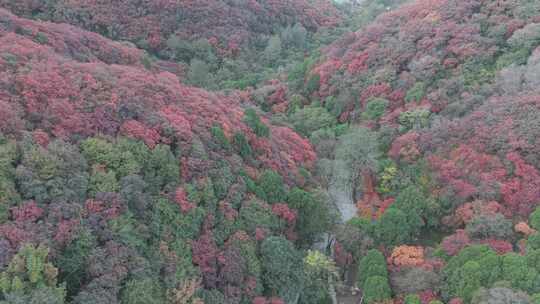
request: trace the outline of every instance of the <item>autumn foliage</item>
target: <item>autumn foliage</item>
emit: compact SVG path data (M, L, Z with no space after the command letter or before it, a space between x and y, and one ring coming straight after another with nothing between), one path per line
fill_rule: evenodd
M424 255L423 248L419 247L409 246L404 245L400 246L394 248L390 257L392 264L396 266L417 266L421 265L424 261Z
M246 120L246 105L252 102L246 92L234 91L214 93L185 85L178 65L158 60L146 61L148 54L130 43L113 41L71 25L29 20L0 8L0 137L2 171L0 191L1 211L0 235L2 270L25 243L48 244L55 262L61 261L60 278L69 282L67 289L70 298L102 304L111 299L129 302L143 294L149 296L146 303L201 303L202 293L219 303L284 302L276 297L262 298L264 290L258 243L277 235L296 241L299 212L284 201L289 188L306 186L305 176L314 166L316 155L309 141L286 126L276 125L263 113L258 122L265 131L263 135ZM189 7L195 15L202 2L155 3L147 5L145 16L137 19L131 2L65 1L56 7L68 16L94 14L93 24L83 25L100 33L103 25L113 28L112 37L137 40L143 25L152 49L164 45L161 35L171 34L177 30L164 25L172 20L157 13L174 6ZM302 21L313 27L333 21L333 12L310 9L308 2L293 2L294 10L280 2L271 2L259 9L253 0L248 10L262 10L281 19L283 11L303 15ZM250 210L248 202L258 197L266 199L256 187L258 175L244 172L272 172L282 189L281 200L271 206L262 201ZM44 12L45 7L34 1L14 3L0 2L22 15L31 12ZM191 30L184 26L174 35L186 35L203 24L194 24ZM124 27L117 28L120 15L126 17ZM199 20L213 22L221 20L216 17ZM207 36L224 29L209 29ZM288 243L291 251L297 252L294 243ZM247 8L235 7L236 14ZM145 280L135 279L137 271Z
M129 0L96 2L91 0L56 1L52 4L26 0L15 3L11 1L1 1L0 5L24 16L36 15L57 22L67 23L120 40L126 40L142 45L151 50L165 49L168 38L175 36L192 41L201 38L206 39L224 54L237 54L242 46L256 34L270 34L275 24L285 25L299 22L307 28L314 30L320 26L331 25L339 21L341 17L331 2L326 0L308 1L303 0L290 2L257 0L250 0L241 4L218 0L190 1L161 1L136 4Z

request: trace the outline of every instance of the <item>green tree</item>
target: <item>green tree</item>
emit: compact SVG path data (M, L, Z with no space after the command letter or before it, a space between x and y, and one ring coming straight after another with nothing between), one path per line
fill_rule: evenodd
M328 112L325 108L316 106L307 106L303 108L296 111L290 116L289 120L293 125L296 131L300 133L305 136L310 136L313 132L323 128L327 128L335 125L337 121L335 117Z
M3 223L8 220L9 214L9 209L11 206L20 202L20 196L16 190L15 179L15 165L18 158L16 143L11 141L3 140L0 136L0 223Z
M130 175L125 177L120 180L120 193L122 197L128 205L130 211L139 219L143 219L150 213L151 209L150 207L152 202L150 195L146 192L147 188L147 184L143 180L142 176L138 175Z
M215 289L209 290L204 289L201 291L203 302L203 303L208 304L217 304L226 303L226 299L225 297L219 290Z
M281 40L279 36L272 36L268 41L268 43L262 55L264 62L269 66L277 66L278 62L281 57L282 49L282 44Z
M395 207L391 207L385 211L376 224L375 233L378 242L387 246L399 245L413 240L416 235L417 235L418 231L417 225L410 226L406 213Z
M303 61L298 63L290 69L288 76L288 80L291 88L297 90L295 91L300 91L304 85L306 77L306 73L311 65L314 63L315 54L303 60Z
M118 181L117 181L115 172L111 170L107 171L100 170L95 168L93 173L90 177L88 189L90 196L95 197L96 194L102 192L117 192L119 189Z
M152 223L152 229L155 237L159 238L163 235L171 235L178 239L185 240L190 239L194 239L199 235L202 224L206 215L205 209L197 207L184 214L180 209L178 205L166 199L158 199L153 208Z
M135 280L131 280L127 282L123 289L121 293L121 304L160 304L165 303L164 293L163 289L157 281L150 278L144 278L146 279Z
M387 278L380 276L373 276L368 278L365 282L363 290L364 299L368 304L380 302L391 298L391 290Z
M308 79L306 86L306 91L308 95L310 95L315 92L319 90L320 86L320 76L318 73L313 75Z
M130 147L126 145L122 139L119 139L119 144L114 144L103 139L94 137L95 138L89 138L83 141L80 145L81 150L83 155L89 163L91 165L100 164L115 172L118 178L121 178L128 175L140 173L142 166L130 149Z
M400 124L400 131L405 132L412 129L420 129L429 126L429 120L431 113L429 110L421 108L418 109L402 112L397 120Z
M501 267L502 279L509 282L512 287L523 290L528 291L533 291L534 284L534 280L538 279L538 271L533 268L528 266L526 257L515 253L506 253L502 258L501 263Z
M539 293L532 295L531 300L531 304L540 304L540 293Z
M40 203L47 203L53 201L64 201L83 202L86 196L88 182L87 163L76 147L63 141L57 140L50 143L46 148L36 145L23 143L22 150L23 152L21 164L16 168L16 179L19 190L23 197L27 199L33 199Z
M247 202L243 205L239 212L238 226L243 230L254 234L256 228L264 228L270 230L276 230L279 226L279 220L276 215L273 214L270 209L265 206L262 202L255 200Z
M357 282L360 287L366 286L366 281L371 277L378 276L383 278L388 279L388 273L385 256L377 249L372 249L367 252L367 255L362 258L359 263L358 266Z
M408 231L410 231L411 237L416 237L420 233L420 229L425 226L425 222L424 218L431 216L434 212L430 208L429 199L425 197L423 193L415 186L409 186L400 192L396 198L394 203L392 206L402 211L406 216L407 226L409 227Z
M255 134L260 137L267 137L270 135L270 131L268 127L262 122L260 118L257 114L254 109L251 108L244 111L244 120L248 126L252 129Z
M529 223L531 227L539 231L540 231L540 207L538 207L530 214L529 219Z
M422 82L417 82L412 88L408 90L405 97L405 101L408 102L413 102L411 101L419 102L424 98L425 94L425 89L426 91L425 84Z
M339 277L338 270L333 260L327 257L318 251L314 251L308 250L307 254L304 258L304 271L306 275L306 285L298 303L304 304L321 303L327 303L329 300L329 287L337 281Z
M223 160L219 160L221 161L217 161L216 167L217 168L210 170L209 174L212 180L212 183L214 188L214 192L217 198L221 200L225 198L228 193L229 189L233 184L236 180L236 178L232 171L231 167L228 162Z
M420 299L418 295L407 295L404 300L405 300L404 304L421 304L421 303Z
M35 247L32 245L24 245L12 259L5 271L0 274L0 290L4 301L0 303L29 303L60 304L65 303L66 289L64 285L58 286L57 283L58 270L52 263L48 262L49 249L42 245ZM20 299L17 301L12 301L15 299Z
M458 284L460 288L457 289L457 295L461 298L465 300L465 302L470 303L471 300L474 293L482 286L479 273L481 268L480 269L480 264L474 261L468 261L463 267L461 271L461 280Z
M514 290L508 287L500 286L501 287L486 288L482 288L477 291L472 299L472 303L485 304L529 304L531 303L528 295L522 291Z
M377 120L383 115L387 108L389 103L387 99L381 98L372 98L367 102L365 110L362 114L362 118L370 120Z
M97 245L96 239L92 232L85 228L81 228L74 239L70 242L57 259L60 271L59 274L61 281L66 282L68 295L73 296L77 294L80 289L82 284L87 278L87 261L91 252Z
M372 235L373 226L370 220L357 218L353 218L343 225L337 225L335 233L337 239L347 252L351 252L353 256L356 260L360 260L374 245L374 241L371 235Z
M540 233L538 232L536 232L528 237L527 242L527 248L528 250L533 249L540 249Z
M508 44L514 49L525 49L529 52L533 50L536 46L540 45L540 24L535 23L531 23L520 29L515 31L512 36L508 40Z
M200 87L207 88L213 84L212 77L210 73L210 66L205 62L199 59L192 59L190 62L187 77L188 82L193 85Z
M467 302L469 302L474 292L481 286L489 286L494 283L501 280L502 276L502 264L501 257L486 245L475 245L467 247L459 252L459 254L451 258L443 270L443 275L445 283L443 286L443 295L448 299L455 297L467 298ZM469 263L467 267L465 265Z
M297 48L302 50L306 47L307 31L304 26L300 23L296 23L293 27L287 27L282 31L280 36L284 46L288 48L293 48L291 47Z
M233 142L235 146L237 151L244 160L251 158L253 154L253 151L247 139L244 134L240 132L236 132L233 138Z
M284 183L282 178L280 174L272 170L265 170L260 176L258 181L258 185L262 191L264 195L263 199L264 199L270 203L284 202L286 198L286 192Z
M323 233L330 230L334 223L335 219L323 193L319 192L314 193L305 191L299 188L293 188L287 195L287 202L290 207L295 209L298 211L298 215L295 228L296 227L300 244L309 245L318 240L318 237Z
M225 135L225 134L222 128L218 125L213 125L211 129L211 132L214 139L220 146L223 150L229 151L231 148L231 144L229 140Z
M147 184L149 191L155 193L167 186L167 187L171 188L177 185L180 180L180 169L178 161L168 145L157 145L149 154L144 164L143 173L144 171L144 179Z
M296 301L302 292L304 285L305 276L303 272L303 265L301 253L296 250L291 242L281 237L273 237L266 238L261 245L261 254L264 273L263 278L264 284L267 290L271 294L277 294L287 303L291 303Z
M116 168L120 160L119 159L118 151L114 148L113 144L109 142L104 139L95 137L86 139L80 143L81 152L86 159L90 164L101 164L106 165L110 168Z

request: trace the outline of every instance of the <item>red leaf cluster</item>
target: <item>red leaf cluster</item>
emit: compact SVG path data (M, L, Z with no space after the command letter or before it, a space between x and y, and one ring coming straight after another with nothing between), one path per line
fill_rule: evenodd
M59 222L54 239L57 243L64 244L71 239L72 236L79 224L79 220L75 219L70 219L72 220L63 220Z
M135 120L128 120L121 125L120 133L124 135L135 139L142 140L148 146L153 149L160 140L160 136L159 132L154 129L149 128L143 124Z
M175 192L174 201L179 205L180 209L184 214L188 213L191 209L195 208L195 204L189 201L187 197L187 193L184 188L180 187L178 188L177 188Z
M277 203L272 206L272 212L279 217L285 220L290 226L294 226L297 216L297 211L293 209L290 209L288 205L284 203Z
M455 255L464 248L471 244L472 242L465 230L459 229L452 235L444 238L441 244L442 248L450 257Z
M117 218L121 214L122 210L122 205L118 200L114 199L106 202L92 199L88 199L85 203L85 211L87 215L98 214L103 215L107 219L112 219Z
M192 260L195 265L199 266L200 270L203 275L204 284L208 287L215 287L218 281L218 255L219 251L215 242L213 235L211 231L206 231L208 232L203 233L199 238L191 243L192 251Z
M526 216L531 213L539 202L540 194L540 174L538 170L524 161L518 153L509 153L506 158L514 164L514 176L504 183L501 188L501 193L505 202L511 210L515 210L518 214Z
M427 290L420 292L418 295L422 304L428 304L432 302L430 301L434 301L438 299L437 294L432 290Z
M44 212L44 210L38 206L35 201L31 201L25 202L20 206L11 208L12 216L16 222L22 222L27 221L34 222L41 218Z
M490 239L486 239L488 240L483 240L479 243L484 244L486 244L492 249L496 252L501 255L511 252L513 252L513 245L509 242L504 240Z

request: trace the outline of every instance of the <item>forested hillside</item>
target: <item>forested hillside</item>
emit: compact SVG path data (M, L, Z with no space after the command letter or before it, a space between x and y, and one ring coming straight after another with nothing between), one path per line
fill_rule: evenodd
M337 262L357 268L357 283L370 303L401 296L405 303L429 303L435 299L450 303L528 303L538 301L540 274L536 261L538 254L538 221L540 197L539 148L537 121L540 113L540 96L538 90L538 65L540 53L540 3L536 1L474 1L441 0L437 1L414 1L379 17L372 23L356 32L347 34L324 49L321 55L289 75L289 86L295 89L292 101L303 100L287 117L298 132L309 137L319 155L318 176L330 186L345 189L357 207L357 216L348 222L344 232L337 234Z
M31 21L0 10L0 57L1 74L0 99L1 162L2 166L0 227L2 271L0 286L4 303L186 303L264 303L266 295L276 303L302 297L307 304L320 287L318 280L304 280L311 270L297 248L304 248L331 224L324 193L318 191L310 175L316 156L309 142L289 128L273 124L249 104L244 92L212 93L182 84L175 75L156 66L144 64L144 52L137 49L70 26ZM287 277L282 276L283 263L289 263Z
M148 59L155 58L175 61L183 64L186 81L193 85L213 89L234 88L254 85L261 80L266 70L278 65L279 53L284 52L290 57L301 58L303 54L315 42L310 38L320 29L333 28L342 21L341 14L330 0L258 1L254 0L242 1L208 0L186 1L141 1L123 0L119 1L65 0L38 1L30 0L18 1L2 0L0 5L24 17L71 24L115 40L130 41L151 54ZM319 34L324 37L328 34Z
M533 0L377 0L333 2L329 0L209 0L185 1L0 0L0 303L147 304L336 304L340 303L399 304L540 303L540 1Z

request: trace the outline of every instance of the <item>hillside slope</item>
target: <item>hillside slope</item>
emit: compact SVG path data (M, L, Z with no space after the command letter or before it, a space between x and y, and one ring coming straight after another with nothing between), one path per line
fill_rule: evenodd
M99 34L117 41L128 41L147 51L147 62L158 59L179 63L186 73L179 73L187 84L214 90L229 88L244 88L255 85L275 69L297 58L302 58L304 54L318 47L323 40L333 36L333 32L343 20L343 13L331 0L304 1L274 1L260 0L240 1L218 0L190 1L69 1L63 0L41 1L16 1L2 0L0 5L21 16L38 20L45 20L61 23L67 23Z
M186 1L0 0L0 29L0 303L257 304L335 304L339 300L372 304L389 303L404 304L540 303L540 2L533 0L369 0L338 5L328 1L220 0Z
M309 245L330 222L323 198L313 187L309 174L316 157L309 142L289 128L272 124L254 109L244 93L233 91L227 95L212 93L180 83L177 77L158 64L145 66L142 51L72 26L26 20L0 9L0 154L2 170L0 177L0 234L2 270L2 301L42 302L45 297L52 303L171 303L201 303L250 303L255 299L265 302L264 296L275 296L274 301L303 298L306 303L311 302L313 284L305 283L302 256L296 248ZM284 253L289 255L286 262L293 263L284 273L280 269ZM269 280L272 274L290 276L286 281Z
M384 133L388 156L395 161L409 163L424 158L431 161L435 171L444 170L436 160L456 149L490 154L501 162L513 152L534 167L539 168L535 130L530 121L537 111L537 90L534 80L538 42L538 5L527 1L418 1L382 16L365 29L346 37L326 48L320 63L316 63L308 74L320 80L317 89L311 93L311 100L321 99L323 106L341 122L353 122ZM492 166L485 168L475 161L467 164L480 166L470 172L461 170L459 174L476 181L465 183L442 181L449 193L457 193L462 200L502 198L501 203L512 205L499 191L504 191L505 178L512 179L512 173L503 174L494 182L495 176L473 177L469 174L497 169ZM534 200L518 204L530 204L528 211L522 210L522 215L528 215L535 204ZM489 191L482 182L500 185ZM454 173L439 172L443 179ZM528 110L526 114L519 110L521 104ZM466 157L464 153L456 153L457 157Z
M65 22L109 37L116 40L126 40L145 45L154 50L164 46L165 42L173 35L192 41L202 38L208 39L213 38L226 49L242 47L242 45L259 34L272 34L277 26L287 26L298 22L310 30L315 30L320 26L330 25L339 21L339 14L329 1L322 0L312 1L301 0L297 1L276 1L260 0L238 1L211 0L195 1L184 0L180 1L99 1L83 0L71 1L63 0L41 1L10 1L2 0L0 4L17 14L59 22Z
M507 273L505 263L522 263L538 254L537 218L540 211L540 172L538 132L540 97L537 84L540 37L540 4L536 1L521 0L501 1L417 0L381 15L374 22L354 33L347 34L323 49L321 56L306 61L289 75L289 90L286 98L286 120L299 132L310 138L319 156L317 167L319 179L330 189L340 189L356 203L357 214L336 236L337 262L346 267L358 267L359 274L357 284L369 294L368 303L392 297L403 299L410 294L419 296L423 304L437 298L450 303L481 303L490 297L506 295L516 301L538 293L539 268L533 267L520 279ZM383 253L389 272L375 270L362 263L373 263L380 257L373 257L366 251L374 245ZM479 277L475 279L471 269L479 269ZM388 283L388 291L376 287Z

